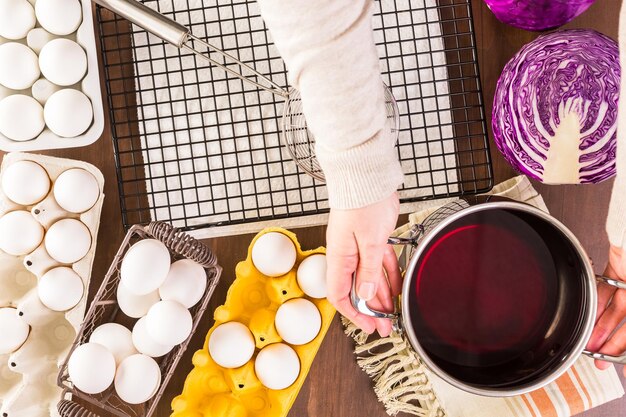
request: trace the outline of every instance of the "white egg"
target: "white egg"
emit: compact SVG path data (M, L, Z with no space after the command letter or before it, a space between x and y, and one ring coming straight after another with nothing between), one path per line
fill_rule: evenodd
M10 42L0 45L0 83L6 87L15 90L21 90L30 88L35 81L39 78L40 72L37 55L29 48L22 44L14 42Z
M78 304L84 295L84 285L82 279L75 271L70 268L64 267L57 267L44 274L40 279L37 288L39 297L42 303L51 310L61 312L70 310Z
M52 83L44 78L41 78L35 82L31 88L31 93L34 99L35 99L44 106L50 96L62 88ZM43 107L42 109L42 119L43 117Z
M44 45L56 37L42 28L34 28L29 31L27 35L27 44L35 53L39 54Z
M76 348L72 353L68 363L68 370L69 378L77 389L87 394L97 394L106 390L113 382L116 370L116 363L113 355L108 349L101 345L96 343L86 343Z
M309 256L302 261L297 270L297 281L299 286L306 295L313 298L325 298L327 293L326 272L327 265L326 260L326 256L323 254L315 254Z
M0 132L9 139L21 142L35 139L43 130L45 126L43 108L40 103L33 98L22 94L16 94L5 98L0 101Z
M0 0L0 36L9 39L17 40L26 37L29 30L35 27L36 22L34 9L30 3L26 0Z
M114 323L105 323L96 328L91 335L88 342L97 343L107 348L113 355L117 365L130 356L138 353L133 343L131 331L120 324Z
M123 284L119 284L117 291L117 299L120 309L128 316L132 318L140 318L146 315L151 307L159 301L160 301L160 297L158 291L154 291L145 295L137 295L128 290Z
M118 367L114 384L117 395L125 402L131 404L141 404L152 398L156 394L161 383L161 374L159 366L154 359L148 356L140 354L136 354L126 358Z
M1 183L2 189L7 197L12 201L18 204L26 206L34 205L42 200L47 196L50 189L50 179L45 169L37 163L31 161L21 160L10 165L3 171Z
M28 324L19 316L15 308L0 308L0 333L3 337L0 337L0 355L9 354L15 351L21 347L29 336L30 328Z
M87 226L78 220L74 219L63 219L51 225L45 237L45 248L49 255L55 260L64 264L69 264L77 262L86 256L91 246L91 235Z
M170 267L170 253L166 246L161 242L155 239L145 239L138 242L131 247L125 255L122 263L120 272L121 276L121 282L128 290L137 295L145 295L156 291L163 283L167 277Z
M0 249L10 255L19 256L26 255L34 251L40 244L44 237L44 228L34 218L29 211L14 211L6 214L0 218Z
M92 208L97 201L100 195L100 188L95 176L83 169L70 169L62 173L55 182L53 190L55 199L63 209L72 213L82 213Z
M298 298L287 301L278 308L275 319L275 326L278 333L284 341L293 345L302 345L310 342L317 336L321 328L321 316L319 311L315 305L310 301L302 298Z
M77 30L82 20L82 13L81 6L78 0L37 0L35 7L35 11L36 17L39 22L48 32L62 36L69 35Z
M49 41L42 49L39 55L39 66L42 74L50 81L55 84L62 86L69 86L78 83L84 76L87 70L87 57L85 52L81 46L77 43L68 39L62 38Z
M174 347L174 345L162 345L153 340L148 331L147 326L146 317L143 317L138 320L133 328L132 335L133 344L137 350L141 353L155 358L160 357L170 352Z
M185 341L190 335L192 331L193 323L192 317L188 309L187 309L179 303L174 301L160 301L151 307L146 317L146 324L148 332L151 338L158 343L164 345L178 345Z
M72 89L63 89L56 92L49 97L44 107L44 119L46 124L52 132L59 136L69 138L77 137L86 131L92 123L93 117L93 110L91 102L87 96L80 91Z
M254 338L250 330L244 324L237 322L227 322L216 327L209 337L208 348L211 357L218 365L227 368L238 368L248 362L253 356L255 349L255 343Z
M197 263L188 259L185 259L174 262L171 266L167 277L164 283L159 287L159 292L161 300L168 300L177 301L185 307L190 308L199 302L205 291L207 283L207 277L205 269Z
M298 377L300 372L300 363L297 353L289 346L282 343L277 343L268 346L261 350L257 356L255 362L255 373L263 385L268 388L274 390L282 390L292 385Z
M256 241L252 249L252 261L257 270L266 276L275 277L281 276L287 273L294 267L296 260L296 249L291 239L282 233L275 232L271 232L262 235Z

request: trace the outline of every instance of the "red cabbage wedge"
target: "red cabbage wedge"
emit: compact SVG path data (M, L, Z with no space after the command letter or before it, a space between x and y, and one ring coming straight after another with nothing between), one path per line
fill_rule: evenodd
M517 170L535 179L549 184L582 183L596 183L609 178L615 174L617 112L620 83L619 51L615 41L604 35L592 30L565 30L543 35L524 46L506 65L497 83L492 114L492 125L495 143L510 164Z
M564 25L585 11L595 0L485 0L485 2L499 20L514 27L532 31L540 31L555 28Z

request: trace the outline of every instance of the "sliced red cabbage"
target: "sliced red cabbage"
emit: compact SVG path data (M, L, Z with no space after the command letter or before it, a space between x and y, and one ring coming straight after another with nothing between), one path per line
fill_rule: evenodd
M486 3L498 19L505 23L518 28L534 31L540 31L555 28L564 25L585 11L595 0L485 0Z
M492 114L492 125L495 143L507 160L516 170L540 181L551 184L578 183L596 183L607 179L615 174L617 111L620 83L619 53L617 43L609 37L592 30L563 30L541 36L524 46L506 65L497 83Z

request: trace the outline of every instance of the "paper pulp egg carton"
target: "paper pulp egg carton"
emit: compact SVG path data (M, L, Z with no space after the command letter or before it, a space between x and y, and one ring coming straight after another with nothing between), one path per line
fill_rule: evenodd
M66 352L59 370L57 382L67 395L59 405L64 417L87 416L150 417L154 412L174 372L206 310L211 297L219 281L222 270L213 254L207 246L163 222L152 222L147 227L136 225L130 228L115 257L85 317L83 324L73 340L71 348ZM86 394L74 387L68 374L68 363L72 353L79 346L88 342L91 335L96 328L105 323L119 323L130 329L137 320L126 316L119 307L117 299L117 290L121 280L120 270L124 257L132 245L143 239L157 239L164 243L170 253L170 258L172 262L182 259L191 259L204 267L207 277L207 284L202 299L189 310L193 319L192 331L188 338L165 355L156 359L162 375L161 384L153 397L145 403L137 405L128 404L118 397L113 384L104 392L97 394ZM80 404L67 400L70 395L92 404L91 412L86 411Z
M52 182L63 172L72 168L81 168L93 174L99 184L100 194L98 201L91 209L80 215L68 213L61 209L55 201L51 190L45 199L33 207L20 206L10 201L0 188L0 216L15 210L29 210L35 218L46 230L56 221L63 218L78 218L88 227L92 238L90 250L84 258L70 266L82 278L84 286L84 298L72 309L63 313L53 311L44 306L39 299L37 292L38 279L47 271L60 265L48 255L42 243L34 252L25 256L16 257L0 251L0 307L14 307L30 326L30 333L25 343L12 354L0 355L0 415L7 417L38 417L59 416L56 407L61 395L61 389L56 386L58 367L68 351L81 324L86 305L92 266L95 254L99 223L104 197L103 191L104 179L101 173L96 167L84 162L23 153L14 153L5 155L0 170L0 180L5 169L14 162L25 160L36 162L46 170Z
M104 129L104 113L100 82L98 59L93 21L92 2L88 0L80 0L82 12L82 22L75 33L65 36L51 35L55 38L67 38L78 43L86 53L87 59L87 70L83 79L76 85L62 88L70 88L82 91L90 99L93 110L93 119L89 128L82 134L76 137L70 138L59 137L46 127L35 139L22 142L11 140L0 133L0 149L7 152L22 151L32 151L78 147L90 145L100 138ZM16 94L32 95L31 89L15 91L7 89L0 85L0 100L9 95ZM0 43L7 42L17 42L26 44L26 39L0 41ZM36 28L42 27L37 21ZM36 0L30 0L34 6Z
M305 381L316 354L329 328L336 311L327 299L318 299L307 297L297 284L296 273L299 264L307 257L314 254L325 254L325 248L303 251L294 233L280 228L268 228L259 233L251 242L246 260L239 263L236 268L236 278L228 291L225 304L217 308L214 314L215 323L208 333L203 348L193 355L193 369L186 379L182 393L172 401L172 417L262 417L283 417L287 415ZM311 342L298 346L289 345L296 351L300 361L300 374L292 385L282 390L272 390L263 386L255 374L253 359L241 367L233 369L222 368L213 361L208 350L209 338L216 327L226 322L237 321L249 327L255 339L255 355L265 346L282 341L274 326L275 312L282 303L295 298L305 298L314 303L320 312L322 321L320 332ZM270 232L283 233L293 241L297 251L297 259L294 268L283 276L274 278L263 275L254 266L251 256L252 248L260 236Z

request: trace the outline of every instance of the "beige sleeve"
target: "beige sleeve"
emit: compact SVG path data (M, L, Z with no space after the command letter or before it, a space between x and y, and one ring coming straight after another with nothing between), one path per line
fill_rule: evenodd
M609 239L612 245L620 247L626 248L626 71L622 70L620 96L620 104L618 109L617 150L617 175L614 183L607 221L607 231ZM619 35L620 63L622 69L626 69L626 2L624 2L620 12Z
M316 139L316 153L326 178L331 208L349 209L362 207L384 199L393 193L404 180L394 141L387 123L383 84L380 73L379 61L371 27L373 2L369 0L259 0L263 17L288 68L290 83L300 91L307 124Z

